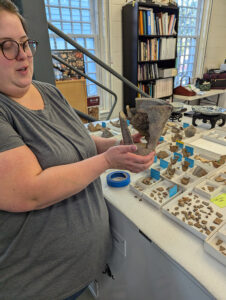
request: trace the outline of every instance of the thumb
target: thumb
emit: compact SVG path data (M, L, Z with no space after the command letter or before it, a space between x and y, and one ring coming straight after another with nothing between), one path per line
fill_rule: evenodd
M131 145L123 145L123 147L121 147L121 148L124 153L129 152L135 152L137 150L137 146L133 144Z

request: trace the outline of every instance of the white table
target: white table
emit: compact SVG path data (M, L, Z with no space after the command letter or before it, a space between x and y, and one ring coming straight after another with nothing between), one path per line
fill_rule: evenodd
M199 105L201 100L202 99L208 99L206 100L213 102L207 98L213 96L217 96L216 106L217 104L218 106L220 95L225 93L226 92L225 88L224 90L218 89L213 89L208 91L207 91L202 94L203 95L187 96L177 95L175 94L173 95L174 99L185 103L187 102L187 104L191 104L191 102L193 102L197 100L199 100Z
M176 299L181 300L188 300L192 299L203 300L211 299L226 300L226 267L204 251L203 241L173 221L156 208L146 201L139 201L129 189L129 187L119 188L112 188L107 185L106 180L107 174L114 170L110 170L101 175L104 196L108 203L113 233L114 249L111 261L112 273L116 276L115 280L107 279L105 275L96 282L98 293L97 299L102 300L108 299L109 300L161 300L165 299L172 300ZM202 129L208 129L206 124L201 124ZM182 121L189 122L190 118L186 118ZM137 175L131 174L132 178Z

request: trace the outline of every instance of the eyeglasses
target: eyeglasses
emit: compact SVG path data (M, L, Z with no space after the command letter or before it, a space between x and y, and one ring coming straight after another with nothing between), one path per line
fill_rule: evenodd
M2 50L2 52L6 59L11 60L16 59L19 54L20 48L21 45L23 49L23 51L28 55L26 56L30 57L34 56L35 53L38 45L38 42L37 41L28 39L24 42L18 43L17 41L11 40L7 40L3 41L0 45L0 47Z

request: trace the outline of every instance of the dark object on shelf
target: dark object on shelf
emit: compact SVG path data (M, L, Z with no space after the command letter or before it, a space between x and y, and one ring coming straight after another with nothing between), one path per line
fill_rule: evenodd
M211 83L206 81L203 79L197 78L195 86L199 89L201 90L199 91L209 91L211 88Z
M174 121L179 121L180 123L182 116L183 118L183 114L179 112L172 112L170 118L169 116L169 120Z
M211 89L226 89L226 71L214 70L210 70L209 72L204 74L203 77L206 81L209 81L211 85Z
M197 126L196 122L194 122L198 119L202 119L203 121L203 123L207 123L207 121L210 121L211 125L211 129L215 127L216 123L218 120L222 120L223 121L219 124L217 125L221 127L225 125L226 119L226 115L222 114L211 115L207 115L200 113L195 112L193 115L192 120L192 125Z
M179 87L173 89L173 93L176 95L189 96L194 96L197 94L193 91L189 90L186 88L180 85L181 86L177 86Z
M181 110L176 112L174 111L172 112L169 118L169 120L174 121L179 121L180 123L182 116L183 118L183 112L186 112L187 110L188 109L184 108Z

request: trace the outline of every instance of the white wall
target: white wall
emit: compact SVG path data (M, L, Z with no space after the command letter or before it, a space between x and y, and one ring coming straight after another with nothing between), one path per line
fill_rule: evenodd
M226 59L226 19L225 15L226 11L226 0L213 0L213 5L211 14L210 27L208 36L207 45L204 61L204 71L208 68L219 68L220 64ZM126 0L109 0L110 12L109 19L110 25L110 37L111 59L111 67L121 74L122 74L122 33L121 14L122 6L126 4ZM111 117L118 117L118 113L122 108L122 82L116 78L112 76L112 90L117 94L118 98L118 102L116 107ZM219 105L225 107L226 107L226 95L221 97Z
M213 0L212 13L211 12L210 25L209 32L207 42L206 52L204 60L204 73L209 69L215 68L219 68L226 58L226 4L226 0ZM226 107L226 94L220 96L219 106Z
M122 20L122 11L121 13L122 7L126 2L125 0L111 0L109 1L110 13L110 36L111 58L111 67L122 75ZM116 107L113 112L112 117L118 117L118 114L121 109L122 111L122 88L123 84L122 81L113 76L112 77L112 90L116 93L118 97L118 101Z

